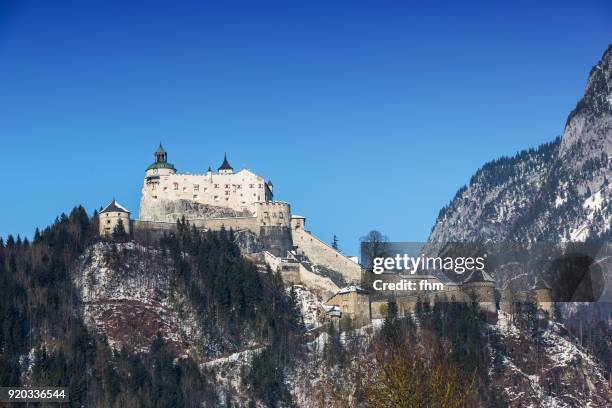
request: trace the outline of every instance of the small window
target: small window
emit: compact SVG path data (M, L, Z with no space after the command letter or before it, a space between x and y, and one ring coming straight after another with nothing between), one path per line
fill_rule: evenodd
M196 194L194 194L193 197L193 199L198 199L199 196Z
M173 186L174 190L178 190L179 186L178 187L178 183L174 182L176 183L173 183Z
M168 187L163 187L163 190L164 192L167 191Z
M214 184L214 188L219 188L219 184Z
M199 184L194 184L193 186L193 190L197 192L198 190L199 192Z
M254 188L254 184L249 184L249 188Z
M231 193L229 191L225 191L225 195L229 195Z
M226 185L223 187L228 188L230 187L229 184L224 184Z

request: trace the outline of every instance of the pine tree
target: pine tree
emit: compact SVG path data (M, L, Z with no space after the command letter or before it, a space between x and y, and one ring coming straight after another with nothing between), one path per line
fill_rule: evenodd
M332 245L331 245L333 249L338 250L338 240L336 234L333 235Z
M119 241L123 240L128 237L122 220L120 219L119 219L113 231L113 239Z

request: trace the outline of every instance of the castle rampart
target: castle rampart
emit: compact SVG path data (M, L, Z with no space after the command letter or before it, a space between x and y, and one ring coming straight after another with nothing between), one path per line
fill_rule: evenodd
M362 277L362 269L360 265L339 252L304 229L304 217L297 217L292 220L291 234L293 245L298 246L313 263L341 272L347 281L360 281Z

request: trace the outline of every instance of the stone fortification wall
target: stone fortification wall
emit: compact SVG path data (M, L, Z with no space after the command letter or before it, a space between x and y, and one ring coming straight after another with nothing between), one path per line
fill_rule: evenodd
M223 227L228 230L231 229L236 230L248 230L258 235L260 231L257 221L255 217L229 217L227 218L203 219L192 219L188 220L189 224L201 229L219 230ZM132 223L134 230L173 230L176 226L176 222L162 222L135 220Z
M456 286L449 290L436 291L420 292L410 295L401 296L394 298L398 309L398 314L403 315L407 315L415 312L418 299L420 299L423 303L428 302L433 308L435 301L444 302L444 301L469 302L469 296L464 292L459 290ZM382 312L381 306L385 309L389 299L381 297L371 300L371 311L373 319L383 318L386 316L380 312Z
M313 235L309 232L301 228L292 228L291 232L293 244L299 247L310 260L315 264L319 264L336 271L342 274L348 282L361 280L361 266L334 249L330 246Z
M340 288L330 279L317 274L309 270L302 264L298 262L287 262L281 258L276 256L268 251L264 251L264 259L273 271L280 271L282 278L286 285L295 284L301 284L307 287L315 293L321 299L327 299L333 296Z
M140 209L141 220L137 221L140 229L150 228L160 230L169 228L166 224L173 224L184 217L189 223L197 228L216 230L222 229L247 230L252 232L258 236L262 246L278 256L285 256L292 245L290 227L291 217L289 204L282 202L260 202L253 204L252 211L235 209L199 203L189 200L180 199L174 200L158 199L154 200L143 196Z
M289 228L291 227L291 211L289 203L279 201L275 202L269 201L271 202L260 202L254 203L255 212L259 225L264 226L273 226Z
M262 246L277 256L282 257L287 256L287 251L291 249L292 243L291 231L288 227L276 226L259 226L258 230L259 240Z

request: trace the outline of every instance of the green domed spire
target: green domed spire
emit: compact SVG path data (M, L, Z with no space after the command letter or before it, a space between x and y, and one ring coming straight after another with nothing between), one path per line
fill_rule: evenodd
M154 169L160 169L164 168L171 169L176 171L173 165L167 162L167 153L160 142L159 146L154 154L155 162L148 167L147 170Z

